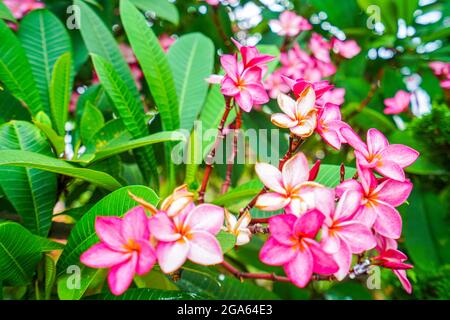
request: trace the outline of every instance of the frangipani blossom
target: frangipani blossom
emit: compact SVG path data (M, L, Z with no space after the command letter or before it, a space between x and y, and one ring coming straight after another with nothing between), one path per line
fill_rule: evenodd
M339 270L334 274L338 280L344 279L350 269L353 253L358 254L375 247L376 241L369 227L358 221L353 219L354 214L358 211L361 203L361 195L358 191L348 190L342 194L336 208L335 203L334 194L327 198L321 199L319 207L322 213L326 215L325 223L322 230L322 247L326 253L332 254L334 259L339 266Z
M149 221L149 227L152 234L159 242L156 247L156 253L159 264L163 272L168 273L176 271L185 263L187 259L195 263L203 265L212 265L221 263L223 260L223 254L219 243L215 236L221 229L224 221L224 209L214 205L206 204L202 204L196 207L170 218L166 213L160 212L152 216Z
M244 245L250 242L252 233L248 227L251 221L251 217L249 212L247 210L238 220L234 214L230 214L228 210L225 210L225 231L230 233L236 236L236 245L239 246Z
M434 61L430 63L429 62L429 66L432 70L435 75L439 77L440 76L450 76L450 63L442 62L438 61Z
M231 38L232 41L238 49L242 58L243 70L257 66L262 67L269 62L275 59L275 57L270 55L262 54L259 51L255 46L243 46L237 41L233 38Z
M379 235L377 237L377 245L376 249L380 254L372 259L376 264L391 269L400 281L403 287L408 294L412 294L412 287L410 282L407 277L406 270L414 267L410 264L404 263L408 258L406 255L397 249L398 246L396 241L392 239L386 238Z
M395 95L393 98L388 98L384 100L384 103L386 107L384 110L385 115L386 114L398 114L407 110L410 103L411 95L411 94L405 91L401 90L399 90Z
M298 15L294 12L289 11L285 11L279 15L279 20L270 20L269 24L272 30L281 36L285 36L294 37L298 35L302 31L307 30L311 30L312 27L308 20Z
M342 41L336 38L333 38L331 42L331 46L332 46L334 52L347 59L351 59L352 58L360 53L361 49L355 40L352 40Z
M310 209L314 208L316 203L316 199L320 199L324 193L330 192L327 188L315 182L309 181L309 168L307 160L303 153L298 153L285 163L281 171L277 168L267 163L257 163L255 166L256 173L264 185L272 191L260 195L257 200L255 206L261 210L272 211L284 208L287 213L290 213L298 216Z
M314 32L311 37L308 45L315 58L324 62L327 63L331 62L330 55L331 44L324 38L320 35Z
M167 35L169 34L163 33L165 34L160 35L158 39L159 39L159 42L162 48L165 52L168 52L170 48L176 40L177 39L172 36Z
M290 90L289 86L286 84L282 77L282 75L280 71L275 71L267 77L264 83L264 86L267 91L268 89L269 95L272 99L276 99L280 94L284 93L288 93Z
M341 114L339 106L335 105L336 104L327 103L324 107L319 109L318 117L318 121L316 130L324 140L329 145L337 150L341 149L341 144L346 142L340 131L341 127L342 128L349 125L342 121L341 120Z
M286 82L293 92L297 99L304 91L307 87L311 86L315 93L315 99L319 99L327 92L333 88L333 85L330 85L328 81L324 80L325 81L312 82L302 79L293 80L293 79L287 77L283 77L284 81Z
M319 106L323 106L327 103L335 104L336 105L340 106L344 103L346 90L343 88L335 88L331 90L324 93L320 99L317 99L316 104Z
M400 144L392 144L391 146L385 136L379 131L373 128L369 129L367 133L367 144L363 142L359 136L348 126L341 129L342 136L346 139L347 143L351 145L354 149L355 156L359 165L363 168L373 169L388 178L400 181L405 181L405 175L403 168L407 167L416 161L419 155L419 152L407 146Z
M315 95L314 91L311 87L307 87L301 96L296 101L284 94L280 94L278 97L278 104L283 113L276 113L271 116L272 123L282 128L289 128L293 134L303 139L312 135L317 125L317 111L315 107Z
M148 227L148 219L143 208L139 206L128 211L123 218L115 217L97 217L95 224L95 230L101 242L93 246L81 255L80 260L82 263L92 268L110 268L108 275L108 282L112 293L116 295L122 294L130 285L135 274L143 275L149 272L152 268L156 261L156 257L154 249L150 243L150 233Z
M289 279L296 285L300 287L305 287L311 279L313 273L327 275L331 275L338 271L338 266L332 257L323 250L315 238L324 221L325 217L322 213L314 209L305 213L300 217L290 214L282 214L269 218L269 224L270 236L260 251L260 260L268 265L277 266L282 266Z
M244 69L243 64L237 60L237 55L223 55L221 58L221 64L226 73L221 83L221 91L223 95L233 97L240 108L246 112L250 112L254 105L260 105L268 102L269 98L261 82L262 78L262 69L256 66Z
M358 174L361 182L352 179L344 181L335 189L338 196L343 194L346 190L351 190L359 192L361 196L361 200L359 209L354 218L369 227L373 227L376 232L385 237L395 239L400 237L402 229L402 220L400 215L396 208L406 201L412 189L412 183L407 180L402 182L391 179L383 179L377 180L371 171L358 166Z

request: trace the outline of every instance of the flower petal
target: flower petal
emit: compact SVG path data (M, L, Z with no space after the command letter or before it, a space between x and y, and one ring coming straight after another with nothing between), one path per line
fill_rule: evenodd
M333 220L342 220L351 218L356 212L359 208L361 204L362 196L360 192L353 190L346 190L342 195L336 207L336 209L333 215Z
M123 219L121 226L121 232L123 237L127 242L129 239L138 240L143 239L148 241L149 237L148 222L148 218L145 212L143 207L137 206L126 213Z
M400 237L402 229L402 221L401 217L399 213L396 209L389 205L385 203L377 201L375 208L377 212L377 218L374 225L374 229L380 234L386 237L393 239L397 239Z
M253 100L250 92L249 91L244 89L245 90L241 90L235 97L236 102L242 110L246 112L250 112L253 106Z
M224 209L218 206L210 204L200 204L192 210L186 219L184 225L190 227L190 230L195 230L206 231L214 235L218 233L223 225L224 221Z
M308 284L311 279L313 272L313 260L312 255L309 249L303 250L298 250L296 254L288 263L284 264L284 270L289 279L297 286L303 288Z
M394 274L397 276L403 287L408 294L411 294L412 292L412 286L410 282L407 277L407 274L405 270L393 270Z
M278 193L285 195L285 189L283 185L282 176L281 172L275 167L269 164L265 163L256 163L255 170L259 178L264 185L268 188Z
M296 104L296 115L297 119L301 119L303 118L313 110L314 110L315 106L316 96L314 90L311 86L308 86L301 94L301 96L297 99Z
M282 175L283 183L285 189L292 189L304 182L308 180L309 174L309 167L308 162L305 156L301 151L284 163L282 171Z
M237 82L238 71L237 60L236 56L235 55L225 54L220 57L221 64L227 75L228 76L235 82Z
M413 186L410 181L406 181L402 182L390 179L387 179L380 184L375 190L374 193L376 193L378 199L389 204L394 207L396 207L402 204L406 201L410 194Z
M294 225L294 233L303 237L314 238L322 226L324 221L325 217L321 212L315 209L311 209L313 210L308 211L298 218Z
M140 248L137 264L136 269L136 273L140 275L143 275L149 272L152 268L156 262L156 253L154 249L150 244L149 241L138 241L137 243L139 244Z
M281 214L271 217L269 220L269 228L271 236L280 243L289 246L295 245L295 241L294 236L292 232L297 218L295 215L289 214Z
M189 243L190 247L188 255L188 259L195 263L203 265L211 265L218 264L223 262L223 255L222 250L219 243L215 237L211 234L207 232L203 231L196 231L189 233Z
M263 194L259 196L255 204L255 207L261 210L266 211L273 211L278 210L287 206L290 202L290 198L286 198L285 196L278 193L269 192Z
M385 176L385 177L393 179L401 182L405 181L405 174L402 168L396 163L392 161L386 161L388 160L381 162L380 161L375 169L375 170Z
M160 241L175 241L181 238L180 233L176 229L176 227L172 220L164 213L160 212L162 213L158 213L150 218L148 223L150 231L153 236Z
M282 113L276 113L271 116L271 122L275 125L282 128L289 128L293 127L297 125L297 121L292 119L286 115Z
M337 279L337 280L341 281L345 278L348 273L350 269L352 259L352 255L348 246L345 242L342 242L341 246L339 251L332 255L334 260L337 264L339 268L339 270L338 271L334 273L334 275Z
M341 128L341 132L342 136L346 139L347 143L351 146L356 150L361 152L364 156L368 156L368 150L366 145L361 139L355 131L349 127L345 126L346 127Z
M129 260L112 268L108 274L108 282L111 292L115 295L120 295L126 291L132 282L135 272L137 261L137 253L135 252Z
M109 248L105 243L99 243L94 245L80 256L80 261L87 266L93 268L109 268L115 265L120 264L129 259L132 255L128 252L123 252L115 251Z
M358 254L371 249L376 246L376 240L373 235L370 229L365 225L361 223L354 221L345 221L347 222L340 223L338 227L339 229L338 233L341 238L347 243L352 253Z
M339 268L336 262L334 261L333 256L325 252L315 240L309 240L308 243L313 259L313 272L319 274L323 274L325 275L332 274L338 271Z
M372 128L368 130L367 135L367 145L369 153L370 154L377 154L379 153L389 145L389 143L385 136L378 130L373 128Z
M95 221L95 227L96 233L102 242L103 242L113 249L118 250L123 250L123 244L127 243L123 238L121 233L121 229L122 219L118 217L97 217Z
M275 266L280 266L285 264L289 262L296 255L296 251L293 247L284 245L275 240L273 237L269 237L263 246L259 254L259 257L262 262L268 265Z
M180 240L172 242L159 242L156 249L157 258L162 271L167 274L175 271L179 269L185 262L187 258L189 251L189 244L184 239L180 239Z
M277 101L280 108L290 119L296 119L295 110L296 105L295 100L288 96L288 95L282 93L278 95Z
M388 160L396 163L402 168L406 167L410 165L416 161L419 155L419 152L407 146L399 144L393 144L387 147L381 154L383 160Z

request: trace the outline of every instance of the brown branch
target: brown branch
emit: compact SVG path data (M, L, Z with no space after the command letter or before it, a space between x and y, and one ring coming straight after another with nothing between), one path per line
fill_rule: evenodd
M229 52L233 52L234 48L221 23L219 13L219 6L212 6L212 11L211 9L213 23L214 23L218 32Z
M205 161L206 162L206 166L204 175L199 193L198 200L199 204L204 202L204 196L213 167L213 163L217 148L220 142L224 137L224 129L225 123L232 108L231 98L226 98L226 105L224 113L218 127L218 136L217 136L213 147L207 157Z
M236 117L234 125L233 143L233 147L231 156L229 160L228 159L227 167L226 178L224 183L222 187L221 193L223 194L227 192L231 184L232 174L235 158L237 153L238 141L239 132L242 124L241 119L241 114L240 109L237 105L236 108Z

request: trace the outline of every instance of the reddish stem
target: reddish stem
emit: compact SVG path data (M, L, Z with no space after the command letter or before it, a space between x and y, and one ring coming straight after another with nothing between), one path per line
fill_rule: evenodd
M227 192L231 184L232 172L234 164L235 157L237 153L238 138L240 129L242 124L241 119L241 115L240 108L236 106L236 117L234 125L233 143L233 147L231 156L229 160L228 161L227 167L226 178L224 183L222 187L221 193L223 194Z
M231 99L226 97L226 107L218 128L218 136L217 136L213 147L207 157L205 161L206 162L206 166L202 183L199 193L198 202L203 204L204 200L204 196L212 170L214 158L216 153L216 150L220 142L224 136L224 129L225 123L232 108Z

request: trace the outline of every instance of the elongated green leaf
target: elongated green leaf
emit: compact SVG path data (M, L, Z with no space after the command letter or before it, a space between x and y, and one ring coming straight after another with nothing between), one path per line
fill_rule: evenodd
M99 241L94 228L96 216L122 216L128 211L138 204L129 196L129 191L135 195L144 199L155 206L159 201L158 197L152 189L142 186L130 186L119 189L108 195L101 200L88 211L75 226L70 235L65 249L58 262L58 268L59 274L65 272L66 268L71 265L80 265L79 256L85 251L94 244Z
M112 65L114 69L126 85L131 94L136 100L140 100L140 96L135 84L132 74L115 40L110 31L110 30L92 9L87 4L80 0L74 0L74 4L80 7L79 23L81 34L90 54L94 54L102 57Z
M29 108L33 114L37 114L38 112L43 110L42 102L34 79L32 75L31 67L20 42L4 21L0 20L0 81L2 81L13 95L24 102Z
M51 92L50 87L53 69L58 58L65 53L70 53L72 49L70 38L63 23L51 12L45 8L41 10L35 10L31 12L21 21L19 31L19 37L31 66L33 76L40 94L41 99L45 112L50 115L50 96ZM66 83L62 82L56 84L61 87ZM57 80L61 81L61 77Z
M90 300L198 300L204 298L200 295L192 292L174 291L159 290L155 289L140 288L138 289L130 289L120 296L115 296L110 293L95 295L88 298Z
M82 139L86 145L99 130L104 126L105 121L102 112L97 108L90 102L88 101L84 109L80 124L80 131Z
M72 271L78 272L77 269L70 270L58 278L57 286L57 290L59 299L64 300L80 300L87 291L91 288L104 281L106 277L107 271L106 269L92 269L85 266L81 266L79 274L76 274ZM79 280L79 283L76 283L76 280Z
M45 237L35 236L37 244L38 243L39 244L41 252L47 252L64 249L64 245L58 242L53 241Z
M146 146L162 142L173 141L180 141L184 139L184 135L178 132L158 132L160 133L153 134L146 137L129 141L125 143L112 146L101 150L96 153L93 161L98 161L127 151Z
M234 248L234 247L236 243L236 237L232 234L221 231L216 237L219 242L223 253L225 254Z
M155 13L157 17L164 19L176 25L180 24L179 23L179 14L176 6L168 1L164 0L130 0L134 5L140 9L146 11L151 11Z
M6 167L0 167L0 184L10 202L22 218L24 226L37 235L46 236L50 227L53 208L56 202L56 175L41 170L8 166ZM13 121L0 126L0 153L18 153L35 154L42 157L49 158L53 156L50 146L38 129L30 123L21 121ZM7 164L8 159L0 155L0 163Z
M53 286L55 282L56 276L56 266L54 260L50 257L46 255L45 258L45 284L44 288L45 298L47 300L49 300L51 296Z
M64 138L63 136L59 136L52 127L45 123L40 122L37 120L32 121L35 125L37 127L44 133L52 145L57 155L60 156L64 153L65 143Z
M316 179L314 181L323 185L327 187L332 188L336 187L340 182L340 165L335 165L321 164L319 172ZM345 166L345 180L352 178L356 174L356 169L351 167Z
M139 10L135 7L127 0L120 1L121 18L129 40L144 73L146 80L159 111L162 121L163 129L167 131L173 130L179 128L178 104L176 91L171 70L166 57L159 43L158 39L152 30L148 25L146 20Z
M120 76L115 70L113 66L106 60L100 56L92 55L94 66L103 86L113 102L115 106L115 108L127 129L134 138L140 138L149 134L145 124L143 108L142 104L137 103L137 100L133 98L132 92L128 90L127 86ZM158 178L156 160L152 149L148 147L137 153L138 159L143 159L138 163L146 167L142 168L144 172L151 172L156 182ZM151 167L148 167L148 161L150 161ZM147 161L143 160L147 157Z
M65 135L65 125L67 121L69 105L71 97L73 82L73 75L71 54L68 52L59 57L54 66L50 88L50 94L51 112L54 123L58 133L61 135Z
M31 116L29 110L23 106L21 102L14 97L10 92L6 91L0 91L0 124L14 120L20 120L31 121Z
M168 59L173 74L179 101L180 126L182 129L191 130L194 122L200 112L205 100L207 93L209 84L204 80L213 72L214 58L214 45L210 39L199 33L193 33L180 37L172 46L168 54Z
M8 20L12 22L16 22L16 20L7 6L1 1L0 2L0 19Z
M68 163L68 162L51 157L32 152L11 150L0 151L0 166L6 165L8 166L29 167L56 173L84 180L92 183L109 190L114 190L121 187L121 184L115 179L106 173L84 168L77 167Z
M233 205L241 201L246 200L250 200L260 192L264 186L259 180L255 179L241 185L231 190L225 194L218 197L212 202L217 205L224 206Z
M7 285L19 286L28 284L34 272L35 268L41 257L41 252L40 247L31 233L20 225L16 223L9 222L0 223L0 281L4 282Z

